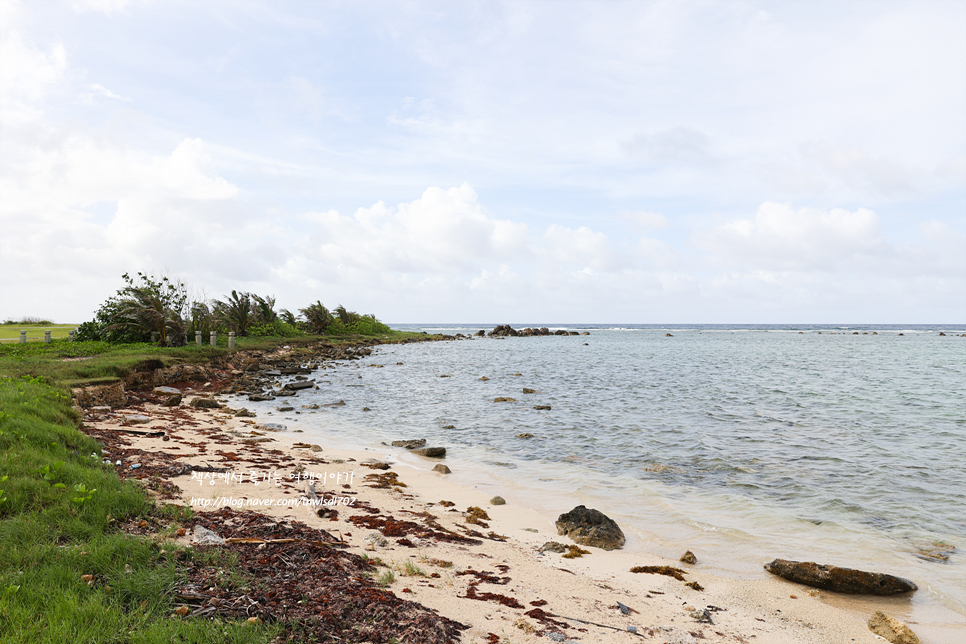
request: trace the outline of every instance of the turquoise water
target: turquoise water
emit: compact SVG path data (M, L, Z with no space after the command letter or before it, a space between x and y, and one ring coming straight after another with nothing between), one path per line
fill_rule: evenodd
M966 342L963 327L620 327L574 327L590 336L483 339L383 347L368 358L324 373L320 390L299 402L346 401L347 407L327 413L292 417L302 430L339 435L344 442L371 445L402 438L426 438L430 444L447 446L456 481L508 492L521 503L551 513L570 509L580 501L613 515L630 533L629 547L676 557L685 546L694 549L712 572L744 576L762 575L761 563L777 556L876 569L914 579L922 587L913 602L966 614ZM946 562L926 561L919 553L938 544L956 546ZM425 331L470 334L483 326L414 327ZM493 403L496 396L514 397L517 402ZM533 410L534 405L551 405L551 411Z

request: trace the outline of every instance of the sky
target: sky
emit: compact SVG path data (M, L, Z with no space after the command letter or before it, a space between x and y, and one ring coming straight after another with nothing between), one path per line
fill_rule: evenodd
M279 307L294 311L315 301L375 315L388 323L966 323L966 1L719 1L501 2L0 0L0 319L34 316L68 324L90 320L101 303L123 286L121 274L141 272L183 280L195 298L222 298L233 289L275 296Z

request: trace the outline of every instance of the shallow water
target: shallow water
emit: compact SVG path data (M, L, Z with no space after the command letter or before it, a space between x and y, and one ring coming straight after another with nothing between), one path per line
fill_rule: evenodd
M346 400L346 408L288 416L295 427L358 447L403 438L426 438L430 445L446 445L454 481L491 489L507 498L554 515L583 502L615 517L629 535L628 547L676 557L687 547L698 553L706 571L744 577L764 576L762 562L779 557L878 570L913 579L921 588L913 597L892 601L893 615L926 625L966 626L966 339L959 327L865 327L842 327L568 327L591 336L490 339L381 347L371 357L318 375L321 390L298 396L298 404ZM936 544L956 545L947 562L925 561L919 552ZM481 327L415 327L429 332L470 333ZM511 396L518 402L494 403L496 396ZM278 403L245 404L268 411ZM551 405L551 411L534 411L533 405Z

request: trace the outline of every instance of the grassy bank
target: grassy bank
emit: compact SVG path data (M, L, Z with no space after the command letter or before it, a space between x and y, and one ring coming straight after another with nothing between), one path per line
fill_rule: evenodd
M4 324L0 326L0 343L15 343L19 342L21 330L27 330L27 342L43 341L45 335L45 331L50 330L52 338L67 338L70 330L77 328L77 324L36 325L32 324L26 325L18 325Z
M157 504L139 485L119 480L110 464L103 464L98 444L77 429L79 419L71 406L69 387L83 383L115 381L130 372L135 363L148 359L160 359L167 365L204 362L229 351L221 347L159 348L151 344L111 345L103 342L51 342L0 346L0 643L11 642L269 642L279 632L280 626L204 619L184 619L173 612L180 605L172 593L189 559L219 571L239 587L246 584L232 561L174 546L165 541L191 513L186 507ZM318 338L239 339L239 349L271 349L285 344L295 349L319 342ZM404 340L416 334L395 334L380 341ZM347 337L334 342L354 342L365 338ZM154 536L131 536L130 531Z

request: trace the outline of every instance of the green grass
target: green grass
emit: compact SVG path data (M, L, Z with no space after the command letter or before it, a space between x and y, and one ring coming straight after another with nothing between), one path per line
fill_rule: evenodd
M117 381L144 359L159 358L167 365L204 362L231 351L221 346L161 348L151 344L112 345L107 343L55 341L51 343L0 344L0 644L81 642L140 644L229 642L243 644L268 643L280 632L281 626L178 617L171 591L181 578L184 558L220 556L225 560L212 562L237 583L247 582L229 553L203 555L153 539L126 535L118 526L129 521L148 520L160 533L169 532L192 513L185 506L159 506L138 484L120 481L109 464L103 466L98 443L77 429L78 418L71 407L69 387L81 383ZM297 353L322 339L337 344L366 338L350 336L337 338L239 338L238 349L271 349L287 345ZM384 341L403 340L420 334L393 333L379 338ZM390 570L384 584L395 578ZM94 576L89 585L83 575Z
M14 325L2 324L0 327L0 343L19 343L20 330L27 330L27 342L43 341L46 329L52 331L51 338L67 338L70 330L77 328L78 325L74 324L38 325Z

